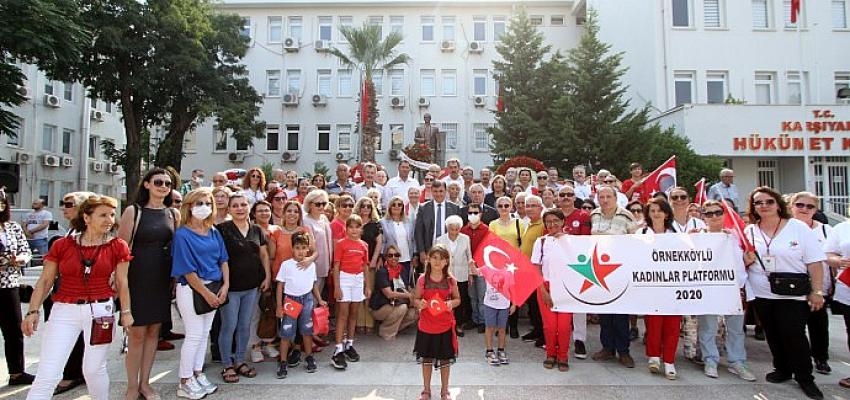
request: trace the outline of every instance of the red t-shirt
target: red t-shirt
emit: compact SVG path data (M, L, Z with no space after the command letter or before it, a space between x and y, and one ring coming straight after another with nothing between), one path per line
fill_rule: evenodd
M110 277L120 262L129 262L132 258L127 244L123 239L116 238L102 245L96 246L79 246L75 237L65 237L56 241L51 247L45 259L58 264L58 271L61 277L61 283L57 291L53 296L54 301L64 303L75 303L79 300L96 300L114 297L115 293L109 283ZM84 281L84 268L82 260L95 258L87 284Z
M641 185L639 188L635 189L630 199L628 199L630 202L634 200L640 200L641 204L645 204L650 198L650 194L648 190L646 190L646 185ZM624 181L621 187L622 193L625 194L635 183L634 179L631 178Z
M472 254L474 255L478 248L481 242L487 234L489 230L488 226L484 223L480 223L476 229L472 229L471 225L469 224L464 225L460 230L460 232L470 237L470 249Z
M345 223L346 222L334 217L334 220L330 222L330 226L332 234L332 239L336 241L346 238L347 229Z
M334 263L340 262L340 271L352 274L356 274L363 273L368 262L368 246L365 241L345 238L336 242L334 250Z
M563 228L563 232L572 235L591 235L591 223L590 214L584 210L576 208L573 212L566 216Z

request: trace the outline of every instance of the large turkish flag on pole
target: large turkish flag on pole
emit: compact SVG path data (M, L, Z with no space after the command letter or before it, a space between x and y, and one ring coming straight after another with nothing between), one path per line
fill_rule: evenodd
M643 185L645 190L649 190L650 194L654 194L657 192L666 192L671 188L676 186L676 156L674 155L646 177Z
M540 272L521 251L511 245L492 232L488 232L478 247L474 257L479 273L487 282L510 300L512 304L519 306L544 282Z

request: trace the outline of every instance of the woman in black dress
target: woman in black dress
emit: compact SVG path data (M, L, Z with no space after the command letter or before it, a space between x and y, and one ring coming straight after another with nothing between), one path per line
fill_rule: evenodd
M369 267L366 272L365 283L370 289L374 283L375 273L379 265L380 253L379 249L383 249L383 232L377 207L370 197L364 196L356 202L354 210L361 218L363 222L363 227L361 239L367 243L369 252L368 255L369 263ZM361 303L358 315L358 321L357 326L361 329L363 334L371 334L374 322L367 306L369 299L367 298L365 302Z
M145 175L139 188L137 202L123 211L119 226L118 237L126 241L129 245L133 258L129 265L128 280L132 314L134 318L133 326L128 327L128 350L125 361L128 383L125 398L135 400L141 395L147 399L157 398L157 394L150 385L150 375L158 345L160 329L163 322L171 319L171 269L170 244L179 219L179 211L171 208L173 182L169 173L163 168L154 168Z

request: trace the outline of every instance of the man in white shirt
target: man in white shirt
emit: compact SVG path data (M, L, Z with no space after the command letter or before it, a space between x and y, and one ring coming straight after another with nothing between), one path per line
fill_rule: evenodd
M42 255L47 254L48 246L48 228L53 218L52 213L44 209L44 199L35 199L32 204L33 212L27 215L25 222L25 234L30 248L37 250Z
M441 180L446 183L446 186L454 182L460 185L461 190L460 197L462 199L464 194L463 191L465 187L463 178L460 173L461 172L461 168L459 159L454 158L447 161L446 166L449 171L449 175L445 176ZM439 179L439 175L435 175L435 179Z
M362 166L363 176L363 181L352 189L355 200L358 200L366 195L369 189L376 188L381 194L380 205L382 209L386 209L390 197L384 187L380 185L376 182L377 166L371 162L367 162Z
M572 172L574 183L574 188L576 197L582 200L589 198L592 192L590 184L587 181L586 170L583 165L578 165L573 168Z
M410 163L405 160L399 162L398 169L398 176L390 179L387 183L386 187L388 190L391 197L398 196L404 200L405 204L409 204L408 197L409 188L419 187L419 183L414 179L409 177L411 169Z
M485 195L492 192L491 184L492 172L490 169L485 167L480 170L480 182L484 188L485 192Z
M739 194L736 186L733 182L734 176L734 171L725 167L720 172L719 176L721 181L711 186L708 192L708 198L712 200L729 200L733 203L732 205L736 210L740 209L741 204L739 202Z

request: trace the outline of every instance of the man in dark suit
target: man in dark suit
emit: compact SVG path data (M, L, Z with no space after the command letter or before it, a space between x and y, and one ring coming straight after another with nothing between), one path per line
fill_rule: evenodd
M445 219L449 216L456 215L460 216L461 212L459 206L446 200L446 186L445 182L438 180L434 180L431 184L431 193L433 200L427 202L419 207L417 214L414 230L414 237L417 251L419 251L420 261L423 266L427 261L427 256L436 238L447 232L445 224Z
M445 134L439 131L439 130L435 125L431 124L431 115L427 112L424 116L424 125L415 129L415 143L419 144L420 143L427 145L431 151L432 155L431 162L440 166L444 166L446 161L445 156Z
M480 204L481 222L488 226L491 221L498 219L499 217L498 211L493 207L484 203L485 193L483 185L479 183L473 183L469 188L467 192L469 199L468 204ZM468 206L461 209L461 216L464 221L465 226L468 221Z

